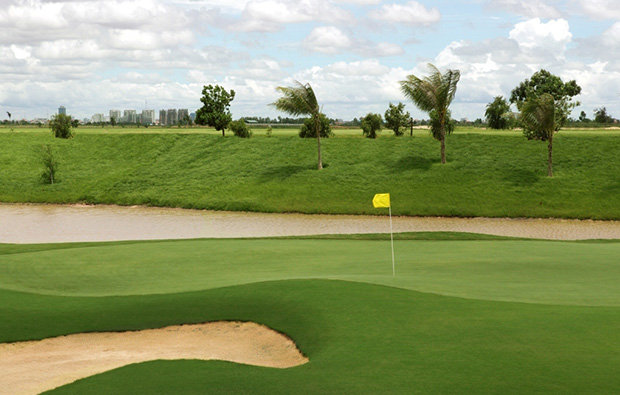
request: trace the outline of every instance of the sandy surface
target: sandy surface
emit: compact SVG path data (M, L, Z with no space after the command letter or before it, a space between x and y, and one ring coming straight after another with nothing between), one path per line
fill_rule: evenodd
M202 238L263 237L326 234L386 233L390 231L388 217L382 216L277 214L236 212L221 212L167 208L71 205L0 204L0 243L39 243L62 242ZM566 220L558 219L462 218L432 217L393 217L393 232L450 231L478 233L518 237L563 240L596 239L620 239L620 221Z
M185 325L131 332L84 333L58 337L37 341L0 344L0 394L36 394L89 376L134 363L157 360L192 359L209 360L214 359L275 368L287 368L303 364L308 361L289 338L264 326L249 322L214 322L205 324Z

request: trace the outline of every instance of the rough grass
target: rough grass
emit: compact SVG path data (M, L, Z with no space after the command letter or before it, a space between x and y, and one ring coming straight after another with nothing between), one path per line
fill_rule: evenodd
M0 202L41 202L171 206L189 208L243 211L323 213L382 214L386 211L373 209L370 203L374 193L388 192L392 193L393 213L399 215L479 216L502 217L548 217L620 219L620 182L617 175L618 162L613 153L620 150L620 134L560 133L554 140L554 178L546 178L546 144L527 140L515 132L500 134L458 133L449 137L447 143L447 165L439 164L439 144L422 131L412 138L387 136L374 140L349 135L324 140L323 146L326 169L316 171L316 141L283 135L243 139L196 133L108 133L93 131L81 134L79 130L73 140L58 140L43 132L0 133L0 144L5 148L0 156ZM41 183L40 147L49 143L58 162L58 184L46 185Z
M56 394L163 393L371 393L477 394L486 393L617 393L619 386L620 344L617 340L620 319L618 243L588 243L515 240L447 240L444 234L436 240L400 240L396 247L398 276L391 277L388 240L263 239L259 240L209 240L70 244L64 245L0 246L0 341L34 339L75 332L131 330L218 320L247 320L263 323L292 337L311 362L293 369L278 370L218 362L192 361L160 361L128 366L51 391Z

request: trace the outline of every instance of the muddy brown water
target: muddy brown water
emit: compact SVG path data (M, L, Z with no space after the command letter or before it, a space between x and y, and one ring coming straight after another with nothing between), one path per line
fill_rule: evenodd
M390 233L388 216L277 214L240 212L224 212L167 208L36 204L0 204L0 243L34 243L166 239L256 237L302 235L370 233ZM560 240L599 239L620 239L620 221L605 221L549 219L465 218L422 217L393 217L393 232L449 231Z

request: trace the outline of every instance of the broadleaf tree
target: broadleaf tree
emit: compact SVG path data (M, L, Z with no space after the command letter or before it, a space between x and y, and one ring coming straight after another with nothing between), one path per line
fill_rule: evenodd
M523 81L511 92L510 102L516 105L518 110L521 111L523 106L526 101L534 98L539 97L543 94L550 94L554 100L554 111L556 132L565 125L572 110L579 105L579 101L573 103L572 98L581 93L581 88L574 79L564 83L561 78L543 69L541 69L533 74L530 78ZM529 139L539 139L538 132L528 129L527 125L523 125L525 136Z
M311 117L304 120L303 124L301 125L300 130L298 134L300 138L315 138L316 136L314 118ZM331 128L330 121L322 112L319 116L320 122L319 121L320 137L323 138L328 138L334 135L334 134Z
M502 96L497 96L493 101L486 106L485 116L487 121L488 127L492 129L508 129L510 125L508 114L510 113L510 105L506 99Z
M196 124L205 125L213 127L217 130L222 132L222 136L225 136L225 131L232 119L232 115L230 112L230 103L235 99L235 90L228 91L220 85L203 86L201 101L203 105L196 113Z
M381 130L382 124L382 119L380 114L369 113L361 119L361 126L363 133L364 137L376 139L377 133Z
M318 162L317 167L319 171L323 168L321 146L320 119L320 108L315 94L313 89L309 83L303 84L296 80L294 86L286 87L278 87L275 89L283 95L274 102L270 104L280 111L282 111L294 116L307 115L312 118L314 125L314 132L317 139Z
M396 105L391 104L393 103L389 103L389 106L384 115L384 118L386 123L386 127L394 131L395 136L402 136L404 133L404 129L410 122L411 117L409 113L404 111L405 106L401 101Z
M56 138L63 138L67 139L73 137L72 126L72 120L71 116L64 114L59 114L52 116L52 117L49 123L49 126L53 133Z
M460 78L460 70L447 70L443 75L433 64L428 64L431 74L423 78L419 78L414 75L409 75L406 80L400 82L402 93L412 101L420 110L428 112L431 117L431 121L433 121L433 111L435 122L431 122L431 133L433 137L441 143L441 163L446 164L445 147L445 135L451 132L449 126L451 122L450 116L449 107L456 93L456 89Z
M533 74L531 78L523 81L511 92L510 102L516 104L520 112L520 119L524 135L528 140L539 140L548 142L548 176L553 177L552 164L553 135L560 130L567 121L572 109L579 105L579 101L573 102L572 98L581 93L581 88L574 79L564 83L561 78L545 70L541 69ZM552 125L553 129L549 130Z

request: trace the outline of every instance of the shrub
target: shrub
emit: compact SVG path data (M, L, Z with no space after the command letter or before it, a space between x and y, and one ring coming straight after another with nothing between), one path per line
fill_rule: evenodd
M42 162L44 167L44 171L41 175L42 180L44 183L53 184L56 178L57 167L57 163L55 159L50 145L47 144L42 146L43 150Z
M67 139L73 137L72 128L72 121L71 117L65 114L58 114L53 116L49 124L49 126L53 133L55 137L59 138L63 138Z
M315 127L313 118L307 118L304 122L300 129L299 136L303 138L316 138ZM320 138L326 138L330 137L334 135L331 128L328 118L324 114L320 114L320 120L319 124L320 130Z
M361 123L362 130L364 135L368 138L377 138L377 132L381 130L382 123L382 119L380 114L369 113L364 117L362 118Z
M229 127L235 136L243 138L248 138L252 137L253 133L252 132L246 123L243 119L238 119L240 120L230 122Z

